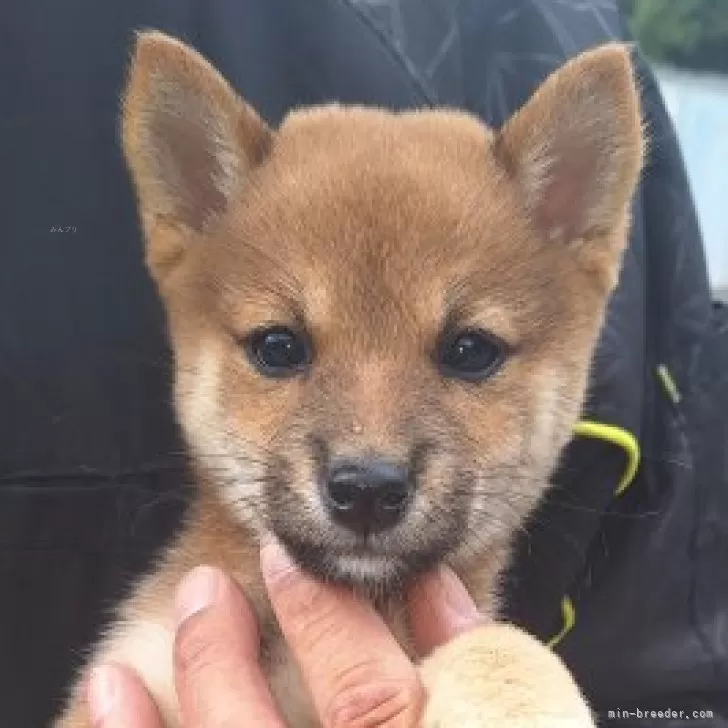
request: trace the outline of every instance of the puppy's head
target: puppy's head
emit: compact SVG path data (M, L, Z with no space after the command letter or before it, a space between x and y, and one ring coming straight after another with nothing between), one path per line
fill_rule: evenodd
M259 532L273 531L302 564L322 575L381 587L444 559L460 562L502 547L540 496L582 405L592 353L609 295L617 279L628 226L629 206L641 165L642 139L637 95L626 49L613 45L584 54L555 73L501 130L491 130L467 115L444 111L400 112L331 106L295 112L273 131L194 50L152 32L139 38L125 103L123 144L138 194L150 268L165 302L177 361L177 406L191 449L236 516Z

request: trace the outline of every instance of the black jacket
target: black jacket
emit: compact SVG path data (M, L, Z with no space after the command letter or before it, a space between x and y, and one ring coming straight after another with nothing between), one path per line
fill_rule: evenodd
M293 106L333 100L403 107L442 105L465 107L497 125L521 103L550 70L581 49L624 34L613 0L421 0L417 3L398 0L131 0L98 2L66 0L62 3L1 3L0 232L0 725L9 728L39 728L48 722L82 649L96 633L107 607L172 531L186 504L189 482L178 456L183 450L170 408L169 359L160 305L143 265L133 200L117 142L118 100L134 29L154 26L184 39L205 53L272 124ZM548 496L518 548L516 562L506 580L507 614L559 649L606 720L609 711L712 710L713 716L697 725L728 726L728 316L710 297L700 237L681 159L658 89L645 63L637 56L652 143L648 166L637 197L631 246L600 345L584 417ZM615 726L652 725L635 716L615 720ZM660 726L683 725L683 721L661 720Z

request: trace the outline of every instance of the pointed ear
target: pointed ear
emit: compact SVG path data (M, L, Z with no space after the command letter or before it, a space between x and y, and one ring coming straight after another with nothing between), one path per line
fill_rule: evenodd
M534 223L547 239L573 241L608 235L625 225L630 202L638 180L643 154L643 137L638 95L628 50L624 45L611 44L584 53L567 63L548 78L521 110L510 119L496 136L495 151L519 186L521 196Z
M133 178L147 235L161 221L172 227L203 232L222 213L244 186L248 172L266 157L272 142L272 133L256 112L242 101L224 79L200 54L176 40L157 32L139 33L123 105L122 133L124 153Z

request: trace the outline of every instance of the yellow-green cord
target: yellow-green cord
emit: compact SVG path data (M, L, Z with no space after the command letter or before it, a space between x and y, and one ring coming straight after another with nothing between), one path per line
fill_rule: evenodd
M625 469L615 491L615 495L620 496L630 485L634 479L639 467L641 456L639 443L636 437L626 429L613 425L585 420L581 420L575 427L574 431L577 436L593 438L618 446L624 451L627 461ZM569 596L565 594L561 604L562 626L559 632L548 641L548 646L553 647L560 643L573 628L576 622L576 610L573 602ZM670 383L672 379L663 367L663 369ZM679 402L679 393L673 383L674 391L677 395ZM667 390L669 385L665 384Z
M674 404L679 404L682 398L681 394L674 379L665 365L659 365L656 370L657 375L667 395Z
M639 467L641 455L639 443L636 437L626 429L616 426L582 419L575 427L574 431L576 435L601 440L622 448L627 458L627 463L625 469L614 493L619 496L626 490L633 481Z
M576 613L574 605L572 601L568 596L563 596L561 607L563 625L560 631L553 637L547 643L549 647L554 647L569 633L574 626L576 621Z

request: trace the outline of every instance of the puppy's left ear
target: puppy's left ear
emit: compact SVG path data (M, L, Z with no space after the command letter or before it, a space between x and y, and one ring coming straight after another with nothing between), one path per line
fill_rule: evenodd
M495 151L518 186L520 196L533 223L545 239L565 242L601 240L602 251L591 251L591 264L615 265L625 243L629 208L638 180L643 158L643 136L638 92L627 47L619 44L610 44L584 53L567 63L548 78L521 110L510 119L496 136ZM616 271L603 271L611 278L616 278Z

